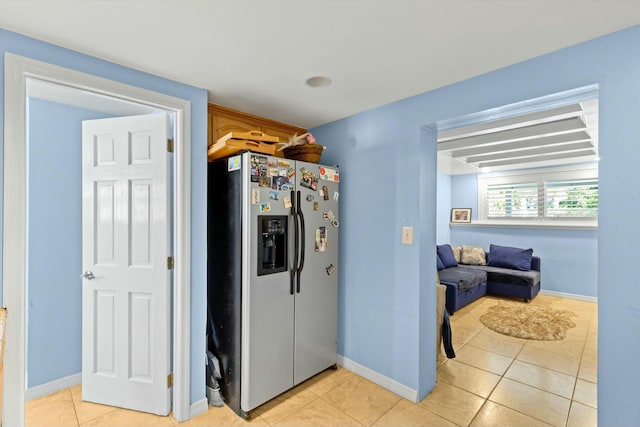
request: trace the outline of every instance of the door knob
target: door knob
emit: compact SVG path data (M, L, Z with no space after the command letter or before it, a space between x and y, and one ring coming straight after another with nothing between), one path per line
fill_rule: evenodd
M85 279L90 280L94 279L95 277L94 273L91 271L85 271L81 276L81 278Z

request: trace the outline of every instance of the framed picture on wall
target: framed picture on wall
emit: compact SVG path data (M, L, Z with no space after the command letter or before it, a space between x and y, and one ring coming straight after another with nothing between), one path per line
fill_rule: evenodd
M451 223L471 223L471 216L472 208L452 208L451 213Z

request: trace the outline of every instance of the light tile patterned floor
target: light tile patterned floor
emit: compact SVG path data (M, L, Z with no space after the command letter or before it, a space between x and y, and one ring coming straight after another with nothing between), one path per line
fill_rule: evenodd
M577 326L571 329L564 341L548 342L523 340L498 334L483 326L478 320L489 307L497 303L498 298L484 297L451 316L456 358L443 361L438 367L436 388L424 399L414 404L343 368L324 372L255 410L250 422L243 420L227 408L211 408L205 413L185 423L178 423L171 417L162 417L84 402L80 400L81 385L27 402L26 422L28 427L119 426L290 426L533 426L587 427L596 425L597 401L596 381L597 375L597 304L538 295L530 304L571 310L578 315L573 318Z

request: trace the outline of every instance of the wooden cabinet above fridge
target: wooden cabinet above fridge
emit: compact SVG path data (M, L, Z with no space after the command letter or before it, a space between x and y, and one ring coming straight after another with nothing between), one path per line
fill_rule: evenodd
M304 134L307 130L299 127L242 112L225 107L213 104L208 104L208 146L214 144L219 138L224 136L230 132L242 132L259 131L268 135L277 136L281 142L288 142L290 136Z

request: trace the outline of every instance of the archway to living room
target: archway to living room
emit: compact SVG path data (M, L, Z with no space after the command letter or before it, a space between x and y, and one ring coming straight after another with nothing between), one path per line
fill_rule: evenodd
M452 254L457 263L468 247L468 256L461 263L475 263L471 256L475 249L482 248L485 262L491 245L533 250L533 256L540 259L540 292L528 303L509 294L471 297L454 303L451 321L456 358L448 360L443 354L438 363L437 379L443 390L434 389L434 396L462 390L476 408L467 423L475 417L484 417L495 403L540 421L554 423L551 416L517 405L515 396L530 391L555 401L570 420L585 414L596 419L597 321L598 86L594 85L575 89L438 122L437 244L462 249L462 254ZM567 330L563 339L548 341L515 337L494 332L479 320L493 307L508 303L525 309L541 307L573 312L569 320L577 325ZM562 384L561 388L551 388L544 384L552 378Z

